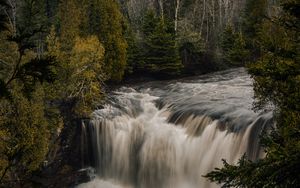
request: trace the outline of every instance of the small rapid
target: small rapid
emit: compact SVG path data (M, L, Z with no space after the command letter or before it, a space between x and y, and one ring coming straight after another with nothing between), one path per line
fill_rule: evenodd
M272 124L272 112L255 113L251 108L253 101L252 80L243 68L239 68L207 75L172 81L153 82L117 89L112 95L102 109L96 110L92 115L91 121L83 126L83 153L85 157L85 163L95 168L97 177L93 181L77 186L81 188L97 187L120 188L207 188L219 187L218 185L208 182L203 176L215 168L222 166L222 159L226 159L230 164L235 164L244 155L251 160L256 160L264 155L259 143L259 135Z

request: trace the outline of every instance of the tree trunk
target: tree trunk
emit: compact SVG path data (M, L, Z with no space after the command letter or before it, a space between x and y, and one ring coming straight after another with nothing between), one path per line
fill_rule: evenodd
M160 12L162 20L164 20L164 7L163 0L159 0Z
M202 15L202 16L200 28L200 36L202 36L202 31L205 17L206 11L206 0L203 1L203 5L202 12L203 10Z
M174 23L175 25L174 24L175 33L177 33L178 23L178 15L180 7L180 0L176 0L175 15L175 19Z
M8 165L5 169L0 178L0 185L5 176L7 172L11 166L12 165Z

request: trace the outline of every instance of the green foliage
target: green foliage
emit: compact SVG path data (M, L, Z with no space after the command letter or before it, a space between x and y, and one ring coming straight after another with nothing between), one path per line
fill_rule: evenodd
M24 0L17 4L19 10L17 16L17 32L21 34L30 33L41 28L46 26L46 21L45 6L45 1L43 0Z
M144 53L145 69L151 72L156 74L160 74L160 76L167 75L175 75L179 74L183 66L180 60L178 50L175 39L175 32L172 24L169 20L161 18L157 18L152 11L146 13L144 20L143 28L143 32L145 36L145 51Z
M276 126L268 133L264 134L261 142L265 149L266 154L265 158L252 162L243 157L236 166L225 163L223 169L217 169L205 176L212 181L216 181L226 187L298 187L300 184L300 106L300 87L299 43L299 23L300 15L294 10L299 10L300 5L299 1L288 0L282 2L282 12L276 17L263 20L257 30L257 39L261 52L261 54L256 62L249 65L249 71L254 79L254 86L256 102L255 107L259 109L271 104L275 109L274 115L276 120Z
M282 7L286 12L287 13L282 16L282 24L284 24L287 28L299 30L300 28L300 21L299 19L300 5L298 0L287 0L289 1L282 2ZM288 22L284 20L287 19L288 19Z
M67 40L73 45L71 50L67 50L61 46L69 46L69 44L62 45L59 37L57 37L53 27L50 34L47 38L49 55L56 57L59 62L58 74L60 75L52 88L50 87L53 91L51 92L49 97L53 100L71 101L76 100L74 108L77 115L81 116L88 117L92 110L96 108L96 106L102 98L102 81L104 80L103 75L103 59L105 50L103 46L98 40L97 36L91 36L83 38L78 36L73 41Z
M7 24L8 19L7 17L3 11L0 11L0 31L6 30L7 28L6 24ZM6 2L6 0L0 0L0 9L4 8L8 6Z
M246 47L250 52L251 54L252 55L248 58L252 61L256 61L257 59L260 55L261 54L260 49L259 40L257 40L258 33L261 27L261 25L264 19L267 18L267 10L268 0L248 0L246 2L242 25L243 33L245 37Z
M43 47L46 24L44 7L45 1L26 0L18 3L16 30L0 32L0 145L0 183L7 181L14 181L14 178L23 179L30 177L30 173L38 169L48 153L50 140L57 137L62 126L62 115L58 105L70 101L75 101L72 109L77 115L87 117L96 106L102 98L103 65L104 49L103 45L99 42L98 37L86 34L82 29L87 22L80 18L86 14L84 7L80 7L77 0L61 2L58 15L60 25L58 37L53 26L47 39L48 45L48 54L43 53Z
M199 33L194 32L196 33L188 32L189 33L183 32L185 33L181 33L179 37L177 34L176 40L178 41L178 45L181 48L185 46L190 46L188 49L194 54L195 54L199 55L204 53L205 51L205 45L203 40Z
M16 169L15 173L20 176L25 176L27 172L37 169L43 160L48 150L49 134L47 121L44 115L44 102L42 97L43 95L43 89L40 87L32 93L32 99L29 100L22 95L21 87L18 86L18 84L14 84L13 88L11 88L12 101L9 101L3 98L0 101L1 110L0 113L0 130L6 134L2 137L0 143L6 146L0 149L0 153L1 159L5 161L4 165L0 165L1 181L5 174L5 169Z
M108 80L119 82L122 78L126 67L126 55L127 43L125 39L125 25L123 15L121 14L119 4L114 0L98 0L96 1L92 1L90 5L91 5L92 9L90 11L89 18L90 28L91 34L97 35L100 40L103 44L105 49L105 53L104 62L105 66L103 66L105 74Z
M222 37L221 46L224 51L225 52L229 51L233 46L233 45L235 42L236 35L234 29L231 25L227 25L224 31L223 32Z
M138 73L138 72L143 70L144 68L144 64L145 64L143 60L141 46L132 30L129 28L128 27L126 34L126 40L128 45L127 52L127 64L125 74L129 75L134 73Z
M203 11L202 21L198 26L201 30L195 30L193 23L183 19L183 13L196 4L190 0L182 2L178 21L186 32L174 31L174 23L166 18L173 19L175 2L164 1L165 11L164 19L155 15L155 11L148 11L143 18L133 18L143 22L140 30L132 32L126 25L117 0L54 0L25 0L17 2L16 23L8 23L5 9L12 18L14 16L5 0L0 0L0 167L0 183L3 179L12 180L12 175L21 179L30 172L38 169L49 148L49 140L58 134L58 128L62 128L62 114L59 110L64 107L81 117L88 117L91 111L96 108L103 96L103 81L121 81L125 70L130 73L145 72L161 76L173 76L179 74L183 67L178 54L179 47L188 51L199 60L200 54L210 51L203 47L210 39L212 29L219 31L215 22L217 6L208 2L205 9L203 1L195 9L200 9L192 14ZM208 176L212 180L225 183L225 186L254 187L284 187L299 184L299 116L299 87L300 83L299 68L299 2L295 0L287 0L282 3L283 12L276 18L266 19L267 0L247 0L243 28L243 33L235 32L233 28L226 28L223 37L222 46L226 60L234 65L244 63L249 49L256 62L250 65L250 73L254 76L255 96L257 100L256 106L259 108L270 103L276 106L277 128L268 136L263 139L267 154L266 158L253 163L244 157L236 167L224 162L225 168L216 170ZM212 4L216 9L211 9L213 16L207 9ZM250 179L248 175L251 171L255 174ZM49 25L54 25L49 32ZM205 41L201 38L207 34ZM14 31L13 24L17 24Z
M21 81L23 85L23 90L30 90L37 82L41 83L45 81L47 82L51 82L55 79L55 74L53 71L55 64L53 58L45 56L46 57L37 57L35 53L30 50L34 45L31 42L32 37L37 33L34 32L30 34L20 35L13 37L7 32L0 33L2 45L0 47L0 79L2 80L2 84L1 91L5 91L0 94L1 97L8 97L2 94L9 93L10 84L15 80ZM9 40L6 39L9 38Z
M104 53L104 48L96 36L91 36L87 38L76 38L75 44L72 50L70 60L71 64L70 68L72 72L71 78L72 84L67 87L73 87L71 94L71 96L75 96L78 97L77 107L77 111L87 116L93 111L100 102L102 98L101 80L103 80L103 74L102 70Z
M50 130L53 130L57 124L48 124L49 118L45 116L45 98L44 89L41 83L54 81L55 77L55 65L53 58L45 56L39 56L31 49L35 49L34 41L36 36L41 32L40 26L37 28L29 27L23 30L20 25L17 33L6 31L0 32L0 91L0 136L0 184L4 179L9 180L12 174L16 177L23 178L27 176L29 172L36 170L44 159L47 152L50 135ZM34 15L29 14L26 20L35 19ZM27 4L27 1L22 2Z
M19 54L18 53L18 48L17 43L12 42L7 40L7 39L10 34L8 31L5 31L0 33L0 40L2 45L0 47L0 78L5 84L8 80L8 79L13 72L15 64L16 58L18 58Z
M249 54L248 50L246 48L246 44L242 33L240 32L235 32L232 26L228 25L225 29L222 36L221 45L222 48L225 61L226 62L233 65L244 65L248 58Z
M16 74L16 79L17 79L23 82L24 86L23 91L28 94L30 94L35 88L37 82L43 83L44 82L52 83L56 79L56 75L53 71L55 64L54 58L52 57L43 57L41 58L35 57L25 64L20 66L19 70Z
M265 159L254 162L247 160L245 156L240 160L236 166L231 165L224 161L223 162L224 167L221 169L217 168L212 172L207 175L210 180L220 184L225 188L234 187L246 188L261 187L269 188L290 187L296 187L299 183L299 164L300 166L299 157L300 157L299 150L299 145L295 148L291 148L283 150L281 148L273 152L272 156L268 155ZM273 139L269 139L270 142Z
M59 28L60 33L59 34L59 40L61 45L60 48L64 51L68 51L70 52L74 44L75 40L76 37L81 35L80 25L82 24L82 19L81 19L84 15L84 13L82 9L79 4L76 0L65 0L60 2L58 16L60 21ZM54 28L51 29L54 30Z
M262 22L265 17L266 19L267 13L267 8L268 0L248 0L246 2L244 14L243 29L244 33L246 34L249 39L249 40L254 39L250 37L255 37L257 33L257 31L260 27L260 25Z
M149 37L154 33L155 29L158 25L158 24L160 21L160 17L157 17L154 11L152 10L148 10L145 14L143 18L142 28L143 34L145 38Z

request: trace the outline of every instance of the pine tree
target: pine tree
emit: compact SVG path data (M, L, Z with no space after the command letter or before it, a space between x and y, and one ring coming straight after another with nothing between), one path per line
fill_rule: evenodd
M0 130L6 134L2 137L0 142L6 146L0 149L0 157L4 162L0 167L0 184L7 176L8 172L12 172L20 178L26 178L29 172L37 169L44 159L46 154L47 154L50 134L47 121L44 114L45 107L43 99L43 89L40 87L35 90L32 94L31 100L23 96L21 88L15 83L11 91L12 100L0 99L0 104L1 108L0 113Z
M145 68L152 73L156 74L158 76L167 76L178 75L183 67L181 63L177 46L175 40L175 32L172 23L166 19L161 18L157 18L153 13L149 12L145 15L143 27L143 31L145 36L145 50L144 54Z
M257 35L260 48L262 52L257 61L249 65L249 73L254 77L254 87L256 102L255 109L260 109L265 107L271 103L274 107L274 117L277 125L272 128L270 133L265 133L262 137L262 144L265 150L266 154L265 158L252 162L245 157L241 159L237 165L230 165L224 160L224 168L215 170L206 176L212 181L218 182L224 187L264 187L268 188L279 187L298 187L300 183L300 110L300 70L299 60L300 54L299 47L299 23L300 17L299 13L300 5L299 1L289 0L281 1L282 11L279 16L262 22ZM251 176L248 175L251 171Z
M126 34L126 40L128 45L127 54L127 64L126 68L125 75L128 75L136 73L137 74L141 73L144 69L145 64L142 57L141 42L137 40L136 36L130 28L128 28Z
M242 33L240 32L235 32L232 26L228 25L225 29L222 35L221 45L223 52L225 62L235 66L244 65L245 63L248 59L249 53L247 49L246 48L246 44Z
M268 1L266 0L248 0L246 2L243 19L244 19L243 24L243 30L244 32L249 38L250 39L256 36L262 22L265 17L266 19L267 13L267 9Z
M236 36L233 27L231 25L227 25L224 30L222 34L221 43L222 50L224 55L224 58L227 63L230 62L231 62L231 60L229 56L229 53L232 49L235 42L235 38Z
M267 10L268 0L247 0L246 3L243 17L242 26L243 33L245 37L246 41L246 47L250 52L251 50L251 57L250 57L252 61L255 61L260 55L259 45L257 40L257 36L261 27L261 25L263 21L267 16Z
M8 19L4 12L2 11L0 11L0 31L6 30L7 28L6 24L7 24ZM6 2L6 0L0 0L0 8L3 9L1 8L5 9L8 5Z
M155 12L152 10L148 10L145 14L143 18L142 29L144 37L145 38L150 37L154 32L156 27L157 27L160 20L160 18L156 16Z

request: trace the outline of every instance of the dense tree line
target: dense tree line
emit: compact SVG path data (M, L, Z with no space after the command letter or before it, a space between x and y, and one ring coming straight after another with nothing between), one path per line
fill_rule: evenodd
M82 2L75 0L58 1L22 0L1 0L0 66L0 186L10 183L21 184L31 177L32 172L40 168L54 146L53 142L59 135L64 125L70 124L70 116L76 117L88 117L92 110L96 108L103 98L103 82L107 80L119 81L124 73L126 58L126 42L123 36L124 30L124 21L117 2L113 1L106 2L94 1L89 1L82 6ZM102 24L101 31L96 23ZM111 17L115 18L112 24Z
M139 0L141 1L132 0L126 1L120 0L123 8L123 12L129 22L132 29L132 37L134 37L139 47L146 39L144 34L143 36L143 28L145 12L150 9L159 17L167 19L172 22L171 24L175 32L176 48L178 48L181 62L183 64L181 72L190 74L196 70L199 72L205 72L231 66L240 66L244 63L232 63L225 58L227 51L223 49L222 40L224 28L231 26L237 35L241 29L242 25L242 16L246 0L184 0ZM237 45L244 45L237 42L234 47L238 49ZM243 36L241 36L240 42L243 42ZM238 52L232 52L233 53L240 53Z
M172 76L179 75L183 67L180 59L179 54L178 46L176 42L176 36L173 24L173 22L166 18L156 15L153 10L148 10L143 17L143 22L141 28L141 33L143 40L138 41L134 39L132 35L130 36L129 45L132 45L129 51L129 55L128 68L131 72L127 73L138 73L147 72L157 77Z
M51 112L52 108L46 108L44 98L45 100L46 94L42 84L47 83L53 83L55 75L54 68L55 63L52 57L40 54L38 46L43 29L41 22L37 23L35 19L42 15L40 11L36 6L38 4L31 4L27 1L22 2L10 1L1 1L3 19L0 36L1 36L0 57L1 61L0 78L0 133L1 137L0 141L0 183L6 180L13 178L20 179L27 176L33 170L37 169L47 153L49 144L49 139L54 130L59 126L61 120L48 116ZM18 14L16 12L18 6Z
M300 81L299 47L300 17L300 2L297 0L290 0L280 1L280 10L275 14L271 15L267 15L267 1L262 0L258 1L248 1L246 12L247 17L244 30L246 36L249 36L247 47L251 54L253 63L249 64L249 73L254 77L254 86L256 102L255 108L261 109L271 105L275 109L274 113L276 124L270 131L264 133L261 143L263 146L266 154L265 158L253 162L248 160L246 155L241 159L237 165L231 165L224 161L224 168L215 170L207 175L210 180L220 183L224 187L299 187L300 183L300 108L300 89L299 91Z

